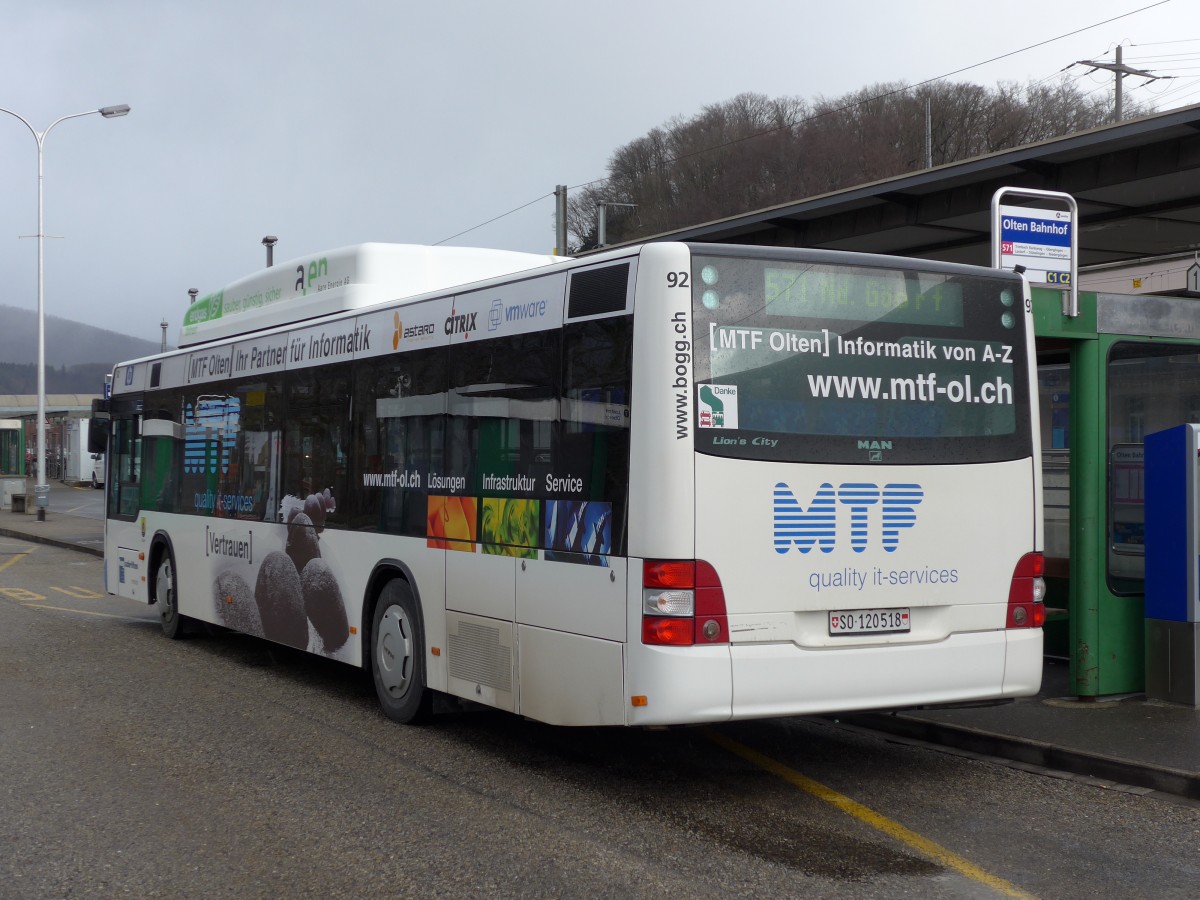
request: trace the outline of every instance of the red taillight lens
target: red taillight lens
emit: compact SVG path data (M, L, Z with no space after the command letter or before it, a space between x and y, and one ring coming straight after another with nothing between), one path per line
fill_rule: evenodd
M672 618L644 616L643 620L642 637L643 643L650 645L689 646L693 644L694 621L691 617L683 618Z
M720 644L730 642L724 594L719 576L711 565L701 560L645 560L643 567L643 642L650 645L689 646L695 644ZM689 611L691 615L656 615L669 610Z
M1043 553L1033 552L1024 554L1018 562L1014 572L1014 577L1043 577L1045 573L1045 561Z
M1018 562L1014 570L1009 592L1006 627L1011 628L1023 628L1040 627L1044 624L1046 616L1043 601L1045 593L1045 583L1043 577L1045 570L1044 556L1040 553L1026 553Z
M689 589L695 587L695 562L691 560L645 560L643 564L643 587L648 588L681 589Z

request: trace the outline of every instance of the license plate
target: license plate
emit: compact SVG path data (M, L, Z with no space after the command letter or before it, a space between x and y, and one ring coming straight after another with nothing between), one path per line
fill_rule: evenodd
M829 611L829 635L885 634L892 633L908 633L911 629L910 608L890 608L886 609L873 609Z

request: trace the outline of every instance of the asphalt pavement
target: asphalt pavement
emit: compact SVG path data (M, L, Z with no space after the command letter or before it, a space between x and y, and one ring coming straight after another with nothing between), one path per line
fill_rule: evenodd
M996 706L908 710L885 713L859 713L836 717L839 722L889 734L896 738L935 744L960 752L1004 759L1020 767L1051 771L1091 782L1101 787L1145 793L1152 791L1200 800L1200 710L1148 699L1141 694L1096 698L1076 698L1071 694L1069 666L1065 661L1047 660L1039 695ZM0 535L103 556L103 493L86 486L51 484L49 508L41 522L34 511L23 514L0 508Z
M28 509L23 513L15 513L9 508L0 508L0 535L92 554L103 557L104 501L105 491L92 489L90 485L50 484L49 506L44 519L39 520L33 505L33 478L29 478Z

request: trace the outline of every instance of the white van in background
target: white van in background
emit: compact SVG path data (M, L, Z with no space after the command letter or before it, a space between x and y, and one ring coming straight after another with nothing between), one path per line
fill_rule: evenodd
M99 489L103 487L105 482L106 468L106 454L100 453L95 454L91 454L92 465L90 478L93 489Z

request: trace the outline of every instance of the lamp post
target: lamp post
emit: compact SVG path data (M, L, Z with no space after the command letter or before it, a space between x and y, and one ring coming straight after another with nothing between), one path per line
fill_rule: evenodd
M0 108L0 112L8 114L20 120L34 136L38 149L38 325L37 384L37 481L35 492L38 521L44 521L49 497L49 486L46 480L45 413L45 363L44 318L44 274L43 153L45 139L52 129L65 120L98 113L105 118L125 117L130 111L130 106L121 104L64 116L52 122L43 132L38 132L24 117L8 109Z

